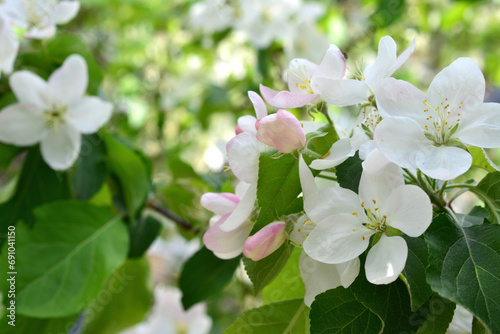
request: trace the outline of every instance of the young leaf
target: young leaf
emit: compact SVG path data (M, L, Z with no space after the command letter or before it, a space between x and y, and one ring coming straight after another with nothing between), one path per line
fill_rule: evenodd
M62 201L50 203L39 207L35 210L36 223L33 229L29 229L23 224L16 229L16 293L16 307L19 314L35 317L62 317L75 314L83 309L98 293L107 277L124 263L128 250L128 238L125 224L107 208L97 207L81 201ZM0 263L6 263L7 255L4 250ZM2 280L2 291L6 292L6 280Z
M317 296L311 307L310 316L312 333L327 333L331 334L342 333L356 333L377 334L381 333L384 327L384 323L380 317L369 309L356 299L355 295L349 290L339 286L338 288L327 291Z
M403 281L407 286L411 301L411 307L412 311L416 311L429 299L432 294L432 290L426 281L425 270L428 265L428 255L427 244L423 239L404 236L408 246L408 256L405 267L401 275L403 276Z
M240 262L240 257L235 258L228 260L222 260L215 256L213 252L203 247L188 260L185 264L179 279L179 287L183 293L182 300L183 305L186 310L196 303L207 300L217 296L232 278L234 273Z
M290 256L291 252L291 246L286 242L274 252L268 256L259 261L254 261L245 257L243 259L245 269L254 286L255 294L258 294L263 288L274 280L282 270Z
M309 310L302 299L293 299L265 305L264 306L246 311L228 328L222 334L256 333L266 333L309 334Z
M468 149L472 156L472 166L478 167L483 169L489 172L500 171L499 167L494 164L489 157L483 148L473 146L469 146Z
M430 300L415 313L410 317L410 322L419 326L417 334L441 334L446 332L453 318L456 304L435 294L434 294Z
M68 317L58 318L48 318L44 319L27 317L16 313L15 318L14 326L8 323L12 321L9 317L3 316L0 320L0 333L5 334L53 334L66 333L73 328L78 319L78 315L73 315Z
M427 270L427 281L435 292L448 299L467 308L493 332L500 332L500 306L498 302L500 298L500 243L500 226L491 224L485 225L476 225L465 228L453 222L451 218L444 213L435 218L429 229L425 232L425 239L429 248L429 266Z
M336 167L337 176L339 184L341 187L352 190L356 193L358 193L362 170L362 161L359 157L358 151L354 156L349 158L345 161Z
M134 223L128 225L130 237L130 249L128 257L131 258L138 258L142 256L153 242L156 238L161 229L161 223L157 219L150 215L146 215L136 219Z

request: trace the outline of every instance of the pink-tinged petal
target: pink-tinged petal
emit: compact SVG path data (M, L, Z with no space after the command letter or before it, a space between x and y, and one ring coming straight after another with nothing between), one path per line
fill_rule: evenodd
M375 92L376 96L378 110L383 118L391 116L399 116L408 117L413 119L420 124L425 124L429 113L423 111L430 108L424 104L426 97L420 90L411 84L405 81L392 78L388 78L383 80L378 88Z
M55 25L51 24L52 25L45 26L41 28L35 27L32 28L28 30L24 36L25 38L30 39L38 39L42 40L44 39L48 39L52 37L56 34L56 29Z
M359 274L360 266L359 257L345 263L337 264L326 264L315 260L310 257L303 251L301 254L299 261L299 266L301 275L305 288L305 294L304 301L306 305L310 307L316 296L328 290L341 286L348 288Z
M429 102L436 106L441 106L441 102L443 102L442 110L445 105L449 104L449 109L455 110L451 116L461 113L462 122L467 122L469 118L473 119L475 115L482 105L485 93L485 80L483 75L477 64L470 58L459 58L435 76L429 87L427 94Z
M283 222L277 221L279 222L274 222L266 226L253 235L247 238L243 246L243 254L254 261L258 261L270 255L280 247L286 239L285 226L287 225Z
M303 243L303 249L311 258L324 263L335 264L346 262L355 258L365 251L368 246L370 237L375 232L363 226L361 221L355 216L350 214L338 214L329 217L320 222L316 226Z
M19 47L19 43L13 30L7 20L3 15L0 15L0 46L1 44L0 53L0 75L3 73L9 74L12 72L14 63L18 52Z
M201 205L205 208L209 210L218 215L222 216L233 211L236 207L239 202L240 202L239 198L235 195L230 193L213 193L211 192L203 194L200 200Z
M351 138L345 138L339 140L333 144L327 156L323 158L313 160L309 167L319 170L323 170L331 168L336 166L343 162L348 158L354 156L356 150L351 146Z
M51 21L57 24L64 24L68 22L74 18L77 14L80 8L80 4L79 1L62 1L58 3L58 4L54 6L53 10L50 16Z
M315 73L318 67L318 65L308 60L304 59L297 58L292 60L289 65L289 70L287 74L287 79L288 85L290 92L298 94L308 94L315 93L310 90L310 84ZM264 97L266 100L267 102L267 97ZM262 88L261 91L262 94Z
M330 45L322 61L314 73L313 80L317 77L323 77L333 79L341 79L344 77L346 70L346 60L343 54L340 50L336 45Z
M474 118L470 118L469 123L463 124L462 122L455 135L457 137L462 141L467 144L485 148L495 148L500 147L500 104L496 103L483 103L483 104L479 111L474 116Z
M221 225L225 223L230 214L228 214L223 217L206 231L203 237L203 241L206 247L212 251L218 257L222 259L228 259L233 258L242 253L244 243L250 232L253 226L253 223L245 220L236 229L229 231L225 231L221 229Z
M257 93L252 91L248 91L248 96L252 103L253 104L257 119L260 119L266 116L267 116L267 108L263 100Z
M374 133L374 140L378 148L384 155L388 159L403 168L417 168L416 161L416 155L421 151L426 151L428 147L433 146L433 142L426 138L421 127L415 120L405 117L390 117L381 121L377 126Z
M275 107L280 108L294 108L301 107L312 102L320 96L317 94L310 94L296 93L292 93L288 91L283 91L279 92L277 91L262 85L260 85L260 91L266 102Z
M438 147L431 145L426 147L426 149L419 152L416 157L416 167L420 169L425 174L433 178L441 180L451 180L465 173L470 167L472 163L472 158L469 152L457 147L443 146Z
M244 195L240 199L240 201L234 210L229 215L223 224L220 225L220 229L228 232L239 228L247 220L254 208L257 197L257 182L250 184Z
M392 66L396 61L397 57L397 46L394 40L389 36L385 36L380 39L378 47L378 52L377 57L373 65L370 66L365 69L364 74L366 79L366 83L373 89L381 79L389 77L391 75L390 70Z
M243 132L247 132L255 136L257 132L256 125L257 120L254 116L246 115L244 116L239 117L237 122L238 124L237 129L239 128L240 132L236 134L238 134Z
M387 200L387 203L383 211L387 217L386 224L400 230L409 236L413 237L417 237L424 233L426 229L430 226L432 219L433 212L432 205L428 196L421 188L413 185L403 185L393 190Z
M402 237L387 237L384 233L378 242L368 253L365 264L365 268L367 280L373 284L388 284L395 281L404 268L407 259L408 249L406 242Z
M41 150L42 156L47 164L54 170L63 170L67 169L73 165L77 158L81 147L81 134L74 127L69 124L64 124L46 131L46 135L41 141Z
M46 129L44 117L42 111L35 108L30 104L24 103L16 103L4 108L0 113L0 141L21 146L29 146L37 143L44 137Z
M10 86L20 103L30 104L41 110L45 110L51 106L50 95L48 86L46 82L38 76L31 72L27 71L19 71L12 74L9 79Z
M101 127L108 122L112 114L113 105L111 103L104 101L97 97L91 96L89 97L85 97L69 107L66 114L66 121L71 124L82 133L87 134L94 133Z
M412 42L408 48L400 54L401 55L397 58L395 63L394 63L389 71L389 76L391 75L398 69L410 58L414 51L415 50L416 40L417 39L413 38Z
M49 88L51 92L52 100L63 106L69 106L83 98L87 88L88 82L88 71L86 62L82 56L75 54L68 57L60 67L52 73L48 80Z
M383 209L388 200L388 198L392 191L404 184L404 179L401 168L391 162L378 150L373 150L363 163L363 170L360 181L359 190L359 197L362 202L364 202L364 207L373 211L377 208Z
M364 81L345 79L330 79L322 77L314 78L312 85L313 90L320 95L321 98L331 105L339 107L348 106L367 102L370 94L369 88Z
M276 149L283 153L291 153L304 146L306 141L305 134L298 119L292 114L285 110L281 109L275 114L269 115L260 120L257 133L257 139L263 143Z
M228 161L232 171L238 179L247 183L251 183L256 182L258 175L258 166L260 153L264 145L257 140L251 133L244 132L234 137L228 142L226 146Z

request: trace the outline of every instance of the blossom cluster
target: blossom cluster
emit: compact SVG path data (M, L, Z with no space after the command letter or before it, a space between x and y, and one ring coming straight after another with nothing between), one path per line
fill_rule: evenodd
M415 49L415 39L398 57L396 43L390 36L380 39L376 61L357 72L346 75L347 57L335 44L329 47L320 64L304 59L292 59L287 73L288 91L279 91L260 85L261 98L255 91L248 94L257 115L239 117L236 135L226 145L229 166L239 181L235 193L206 193L201 200L202 205L215 213L210 227L204 236L204 244L218 257L226 259L243 254L256 262L275 252L286 240L303 249L299 266L306 290L305 303L310 306L317 294L339 286L348 287L360 273L360 257L366 250L365 271L367 280L374 284L388 284L396 280L405 267L409 249L404 238L421 236L432 223L433 205L426 190L411 182L415 169L430 179L447 182L468 171L473 160L468 145L486 148L500 148L500 103L483 103L485 91L485 79L478 65L471 58L459 58L436 75L425 94L410 83L390 77L411 57ZM259 172L259 156L271 147L279 151L273 158L279 159L283 154L292 154L299 162L299 173L303 199L303 211L271 223L251 235L261 202L256 207ZM345 137L335 141L326 156L310 151L306 137L307 132L315 131L324 124L299 121L288 109L306 107L310 110L318 110L325 105L338 107L357 106L359 111L356 121ZM319 190L311 170L330 172L357 152L363 161L358 192L335 185ZM275 113L269 113L266 103L278 109ZM310 165L305 162L314 158Z

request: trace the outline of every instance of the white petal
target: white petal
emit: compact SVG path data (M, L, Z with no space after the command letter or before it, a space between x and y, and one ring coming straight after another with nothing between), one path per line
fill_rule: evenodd
M48 80L48 84L52 95L53 100L57 101L61 105L68 106L76 102L82 98L86 91L88 83L88 71L86 61L79 55L75 54L68 57L60 67L52 73Z
M209 192L202 195L200 201L201 205L205 208L211 211L220 216L222 216L233 211L236 207L240 200L236 195L229 193L213 193Z
M19 71L14 73L10 76L9 81L11 87L19 102L31 104L42 110L43 110L51 106L49 87L46 82L34 73L27 71Z
M293 59L289 65L289 70L287 76L288 85L290 92L295 93L302 93L300 94L309 93L307 88L304 89L300 88L304 83L304 79L307 83L307 81L312 79L313 75L318 67L318 65L309 61L305 59Z
M406 242L402 237L387 237L384 233L379 241L368 253L365 265L366 276L368 281L374 284L388 284L396 280L404 268L406 262L408 250Z
M231 139L226 146L229 164L233 172L238 179L247 183L251 183L256 182L258 175L259 158L261 150L264 145L257 140L251 133L243 132Z
M330 45L322 61L318 67L314 72L314 77L323 77L333 79L341 79L344 77L346 69L346 60L343 54L336 45Z
M401 55L397 58L395 63L394 63L389 71L390 75L391 75L405 63L413 53L415 49L416 41L414 37L412 41L412 42L408 48L400 54Z
M30 39L48 39L52 37L56 34L56 29L55 25L51 25L45 26L41 28L35 27L32 28L28 30L24 36L25 38Z
M24 103L16 103L4 108L0 113L0 141L21 146L29 146L39 142L44 136L46 129L43 113L32 106L32 105Z
M250 184L245 194L240 199L240 201L236 207L232 212L227 218L224 223L219 226L222 231L231 231L236 229L240 227L248 218L254 208L257 197L257 182Z
M432 219L433 212L432 205L428 196L421 188L413 185L403 185L393 190L387 201L384 212L387 217L386 224L400 230L409 236L413 237L417 237L424 233L426 229L430 226Z
M0 76L2 72L8 74L12 73L14 63L18 52L19 46L19 42L16 37L14 32L7 20L3 15L0 15L0 46L1 44L0 53Z
M339 140L333 144L329 152L330 153L327 157L319 159L314 160L309 166L314 169L321 170L328 169L336 166L343 162L348 158L354 155L356 150L351 146L351 138L345 138Z
M304 156L300 155L299 162L299 173L301 186L303 195L305 200L311 196L318 192L318 189L314 179L314 176L305 162L303 157Z
M80 4L79 1L61 1L54 7L50 15L51 21L57 24L64 24L68 22L74 18L77 14L80 8Z
M66 120L82 133L87 134L94 133L101 127L108 122L111 116L113 107L111 103L104 101L99 98L94 96L85 97L68 108L66 115Z
M473 118L469 118L469 123L461 124L456 134L455 135L462 141L467 144L485 148L495 148L500 147L500 104L496 103L483 103L483 105Z
M309 256L318 261L331 264L336 263L342 263L354 259L364 252L368 246L370 236L375 232L363 226L361 221L355 216L348 214L338 214L329 217L318 223L302 245L304 249Z
M374 139L377 146L387 159L404 168L417 168L415 159L417 154L421 151L434 144L426 138L418 123L412 119L405 117L391 117L383 120L377 125L374 134Z
M472 161L471 155L466 151L460 148L455 147L443 146L436 147L436 146L431 145L422 150L416 155L416 166L425 174L433 178L443 180L450 180L463 174L470 168Z
M394 40L389 36L385 36L380 39L378 47L378 53L375 62L372 66L365 68L364 75L366 79L366 83L374 90L375 83L381 79L389 77L393 73L389 73L392 66L396 61L397 57L397 46Z
M359 258L340 264L326 264L315 260L310 257L303 251L301 254L299 261L299 265L301 276L305 286L305 294L304 301L306 305L310 307L316 296L328 290L333 289L341 285L345 288L350 286L359 273L360 265Z
M420 90L411 84L405 81L392 78L388 78L383 80L378 88L375 92L376 96L378 110L383 118L391 116L402 116L412 118L420 124L424 124L428 115L423 111L430 108L424 104L426 97Z
M238 118L237 123L242 132L246 132L250 133L254 136L256 136L257 132L257 130L255 126L257 119L254 117L249 115L245 115Z
M329 79L322 77L314 78L312 83L312 87L315 92L319 94L321 98L331 105L340 107L345 106L355 105L355 104L367 102L370 90L364 81L345 79Z
M477 64L471 58L459 58L450 65L437 74L429 87L427 94L429 101L436 106L440 105L442 100L446 104L450 104L450 108L454 108L463 102L460 109L462 114L461 118L465 121L469 117L474 117L474 115L480 108L483 102L485 91L485 80L483 75ZM455 112L460 111L456 107Z
M54 170L64 170L72 166L78 156L81 145L81 134L74 127L69 124L65 124L58 127L47 130L45 137L41 140L41 150L42 156L47 164Z
M235 229L230 231L224 231L221 227L227 220L229 214L222 218L219 222L209 228L204 234L203 239L205 246L212 251L213 251L216 256L222 259L228 259L233 258L242 253L244 243L250 232L253 226L252 222L245 220Z
M267 116L267 109L265 104L262 98L256 93L252 91L248 91L248 96L252 103L258 120L259 119L260 119L266 116Z

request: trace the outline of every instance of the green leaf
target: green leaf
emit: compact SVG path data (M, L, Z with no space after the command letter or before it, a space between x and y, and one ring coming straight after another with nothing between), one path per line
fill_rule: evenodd
M14 226L20 219L30 226L34 224L33 209L41 204L70 197L70 193L66 174L53 171L43 160L40 154L38 145L29 149L20 174L15 193L8 201L0 205L0 246L5 239L8 226Z
M432 294L432 290L426 281L425 270L428 265L428 251L426 242L422 239L403 236L408 246L408 256L405 267L401 274L404 282L407 286L411 301L411 307L412 311L416 311L418 309L429 299Z
M74 314L82 310L92 299L96 297L106 278L124 263L128 250L128 238L126 228L122 221L107 208L93 206L85 202L75 201L63 201L50 203L39 207L35 210L36 223L33 229L29 229L23 224L16 229L16 298L17 313L34 317L62 317ZM8 255L4 253L0 263L5 263ZM2 280L2 291L6 291L6 280Z
M148 169L141 156L136 153L106 132L103 137L106 144L108 153L107 162L108 168L118 181L127 207L127 213L132 220L143 206L150 188L150 181Z
M130 244L129 258L138 258L142 256L153 242L155 240L161 229L161 223L154 217L150 215L145 216L140 217L142 218L136 220L134 224L129 224Z
M191 165L188 164L176 156L175 156L168 159L168 166L171 172L174 179L176 180L182 178L198 178L199 176L194 170Z
M441 334L446 332L453 318L456 304L435 294L434 294L431 299L410 318L410 322L418 325L419 326L417 334Z
M472 156L472 166L480 168L490 172L500 171L499 167L494 164L489 157L483 148L481 148L473 146L469 146L468 149Z
M380 317L369 309L356 299L355 295L348 289L339 286L338 288L327 291L317 296L311 307L310 315L311 323L311 333L326 333L330 334L341 333L354 333L377 334L382 332L384 324Z
M490 214L490 220L495 223L500 224L495 217L500 214L500 172L491 172L485 176L477 186L476 188L487 196L491 202L495 207L494 209L488 205L487 208Z
M258 294L263 288L274 280L279 274L287 262L287 261L291 254L291 246L286 241L283 245L270 255L258 261L254 261L245 257L243 259L245 269L254 286L255 294Z
M81 334L91 334L95 333L104 334L115 334L142 321L145 316L150 309L153 301L152 282L150 276L150 271L148 259L143 257L139 259L129 260L111 276L107 280L103 287L99 292L96 299L89 305L85 311L85 323Z
M199 110L198 115L198 119L204 129L208 128L210 116L214 113L233 109L229 97L227 88L211 85L206 90L203 101Z
M344 188L349 189L358 194L359 187L362 171L362 161L359 157L358 151L354 156L349 158L345 161L336 167L336 172L339 185Z
M179 287L183 293L182 302L185 309L186 309L199 302L211 299L219 295L223 289L232 278L234 273L240 262L240 257L235 258L228 260L222 260L215 256L213 252L203 247L188 260L185 264L179 279Z
M222 334L238 334L243 333L254 334L275 333L298 334L309 334L309 310L302 299L293 299L265 305L261 307L249 310L245 312L228 328Z
M461 214L456 214L457 219L458 219L460 224L464 227L468 227L474 225L479 225L483 224L485 219L489 217L489 215L488 211L484 208L480 206L475 206L467 215Z
M85 200L89 199L100 190L107 177L106 156L107 155L106 148L102 139L98 134L82 135L82 144L81 149L71 181L73 198Z
M380 28L388 27L396 21L401 17L405 10L405 0L378 0L378 6L377 10L370 18L370 23Z
M44 319L27 317L16 313L15 318L14 326L9 324L12 320L7 317L2 317L0 320L0 332L3 334L51 334L68 333L70 329L74 326L78 319L78 315L61 318L50 318Z
M0 169L6 169L9 165L13 158L17 156L23 149L22 147L13 146L8 144L0 143Z
M467 308L494 333L500 332L500 288L500 229L499 225L476 225L465 228L454 223L448 215L442 214L434 219L432 224L425 234L425 239L428 244L430 257L429 261L430 265L427 269L427 281L435 292L448 299Z
M300 272L299 265L299 260L302 249L295 247L294 246L290 257L280 273L273 281L262 290L262 296L264 304L268 304L290 299L300 298L304 298L305 291Z

